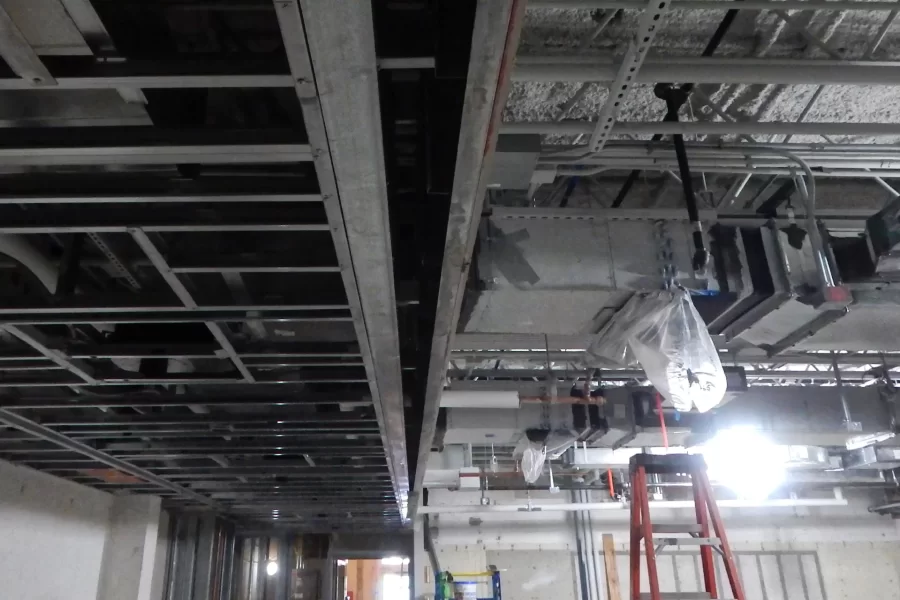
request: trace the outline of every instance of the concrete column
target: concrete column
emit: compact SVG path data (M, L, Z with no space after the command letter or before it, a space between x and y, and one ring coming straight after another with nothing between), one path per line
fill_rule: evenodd
M151 496L120 496L114 498L110 512L109 528L103 554L97 600L160 600L152 597L153 581L161 516L160 498Z

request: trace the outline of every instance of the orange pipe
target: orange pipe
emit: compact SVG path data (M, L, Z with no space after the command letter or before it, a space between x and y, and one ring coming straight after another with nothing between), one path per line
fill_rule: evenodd
M668 442L666 424L665 425L664 415L662 411L662 399L660 394L657 390L656 395L656 408L659 415L661 429L663 441L664 448L667 450L669 446Z

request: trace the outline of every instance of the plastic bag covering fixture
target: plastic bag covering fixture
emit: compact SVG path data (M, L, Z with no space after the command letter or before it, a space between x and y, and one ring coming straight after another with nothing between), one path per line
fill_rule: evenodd
M640 364L653 386L680 411L688 411L695 406L699 412L706 412L719 404L725 396L726 379L716 348L704 322L694 306L687 291L680 288L671 290L635 294L611 320L588 349L587 358L593 364L602 366L611 362L620 365Z
M534 483L540 478L546 458L546 447L541 443L533 442L529 442L523 453L521 461L522 470L524 478L527 483Z

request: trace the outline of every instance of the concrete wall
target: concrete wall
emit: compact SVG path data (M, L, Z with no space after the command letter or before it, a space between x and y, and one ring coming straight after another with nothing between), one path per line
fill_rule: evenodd
M0 591L2 598L37 600L96 600L113 497L108 494L0 461Z
M867 513L868 497L848 497L848 507L723 509L729 540L738 557L738 565L748 599L773 600L900 600L900 529L893 520ZM434 538L442 569L477 571L492 563L502 570L504 600L581 600L580 580L572 514L559 512L495 513L431 516ZM628 595L628 514L624 510L591 511L595 565L601 574L599 598L604 598L602 573L601 534L612 533L616 543L618 569L624 597ZM696 552L667 550L658 560L662 591L699 591L700 582ZM430 490L431 504L477 504L479 494ZM683 510L653 509L655 522L691 522L693 517ZM500 504L525 504L524 495L513 492L488 492L488 496ZM532 491L531 498L534 503L570 502L565 493L552 496Z
M158 498L147 496L115 496L0 460L0 598L28 600L159 600L151 595L161 515Z

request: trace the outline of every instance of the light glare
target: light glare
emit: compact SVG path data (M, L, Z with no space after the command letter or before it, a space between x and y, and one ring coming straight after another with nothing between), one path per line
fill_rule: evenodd
M266 571L269 576L274 576L278 571L278 563L271 560L266 567Z
M731 489L739 498L759 501L767 498L784 482L786 456L780 447L774 444L752 428L733 428L719 431L713 438L699 449L707 464L709 477Z

